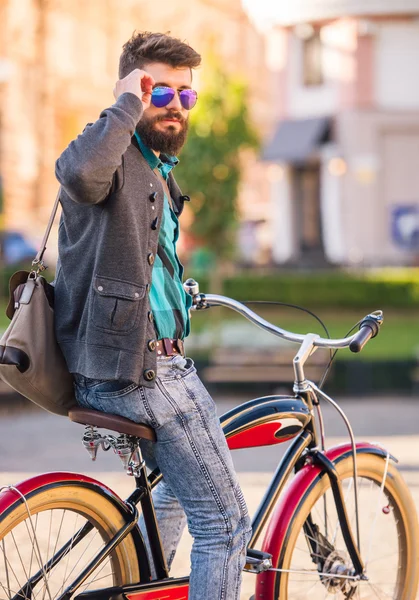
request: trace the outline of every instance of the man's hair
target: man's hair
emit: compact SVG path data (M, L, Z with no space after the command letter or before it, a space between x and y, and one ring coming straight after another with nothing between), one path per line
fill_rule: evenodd
M132 71L137 68L144 69L147 64L158 62L163 63L175 68L180 67L188 67L191 69L198 67L201 62L201 57L191 46L177 38L172 37L167 34L147 32L134 32L131 38L124 45L119 64L119 79L126 77Z

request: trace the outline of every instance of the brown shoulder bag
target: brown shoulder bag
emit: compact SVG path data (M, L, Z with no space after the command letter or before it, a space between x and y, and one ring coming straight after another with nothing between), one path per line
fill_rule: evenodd
M19 393L46 410L53 413L67 416L69 409L76 404L73 388L73 379L67 368L66 362L55 337L54 324L54 289L40 273L46 269L42 259L46 249L46 245L57 210L59 201L58 193L46 230L41 248L32 263L32 271L19 271L13 274L9 283L10 298L5 314L12 320L0 340L0 378Z

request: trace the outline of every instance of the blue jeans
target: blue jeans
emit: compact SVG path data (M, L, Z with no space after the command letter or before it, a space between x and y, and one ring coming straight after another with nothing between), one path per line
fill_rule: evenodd
M147 388L128 382L92 380L75 374L76 399L81 406L119 415L155 428L157 443L146 442L141 446L149 468L159 467L164 479L155 489L153 496L164 551L170 568L186 520L194 541L191 556L189 600L239 600L242 570L245 560L245 552L251 529L247 508L234 469L230 453L217 416L215 404L197 375L192 360L178 356L171 358L159 358L155 389ZM140 524L144 533L144 524Z

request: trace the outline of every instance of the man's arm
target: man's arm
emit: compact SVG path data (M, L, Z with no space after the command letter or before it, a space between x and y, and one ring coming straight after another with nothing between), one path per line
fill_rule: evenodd
M150 103L153 80L146 72L136 69L125 78L117 82L114 92L116 103L103 111L97 121L85 129L64 151L56 162L56 177L71 199L79 203L94 204L98 203L105 199L110 190L114 174L122 162L122 156L129 146L137 124L143 113L144 108L148 107Z

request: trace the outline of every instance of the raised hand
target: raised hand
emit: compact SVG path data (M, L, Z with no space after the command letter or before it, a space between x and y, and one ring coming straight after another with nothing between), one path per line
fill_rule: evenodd
M116 100L122 94L128 92L135 94L142 101L144 109L150 107L152 89L155 82L152 76L145 71L139 69L135 69L122 79L118 80L115 85L113 93Z

